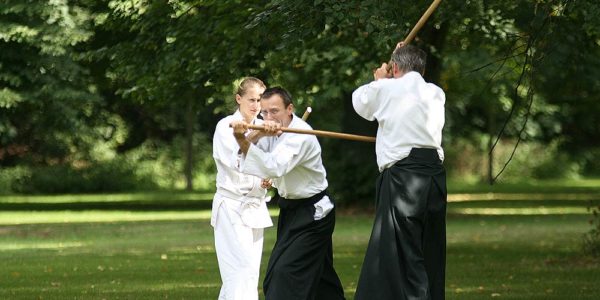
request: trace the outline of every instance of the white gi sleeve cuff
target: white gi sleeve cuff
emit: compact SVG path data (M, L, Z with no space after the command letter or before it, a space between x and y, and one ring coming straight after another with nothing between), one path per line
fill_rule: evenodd
M314 204L315 209L314 220L320 220L324 218L333 210L334 206L329 197L328 196L324 196L321 200Z

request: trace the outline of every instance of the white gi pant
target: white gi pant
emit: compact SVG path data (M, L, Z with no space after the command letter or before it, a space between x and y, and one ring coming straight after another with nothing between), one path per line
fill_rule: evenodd
M219 207L213 207L213 222L215 241L215 248L222 281L222 285L218 300L258 300L258 286L260 265L262 256L264 227L273 226L265 206L264 210L267 214L268 220L265 224L251 227L245 224L240 214L242 202L230 199L216 194L214 204Z

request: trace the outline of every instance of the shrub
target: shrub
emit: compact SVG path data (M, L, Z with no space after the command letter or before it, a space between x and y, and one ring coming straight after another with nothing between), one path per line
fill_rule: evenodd
M13 188L18 181L22 178L29 175L29 170L24 167L12 167L10 168L0 168L0 194L10 194L14 193Z
M14 182L12 189L16 193L39 194L83 193L123 192L121 191L141 190L157 188L151 177L141 177L136 174L134 166L121 159L115 159L107 162L95 163L83 168L75 168L69 165L58 165L39 167L32 167L27 175L21 177Z
M597 257L600 257L600 205L595 206L591 204L588 207L588 211L591 211L592 215L592 219L590 219L590 223L593 227L590 231L584 234L583 241L583 250L585 254Z
M545 144L534 142L521 142L508 165L499 178L503 182L517 182L527 179L559 179L564 178L575 179L579 177L582 170L579 162L560 150L558 143ZM488 155L487 145L464 139L455 139L444 145L446 155L445 165L450 177L464 181L487 181L488 163ZM515 144L514 140L507 139L499 141L494 150L494 160L493 173L494 177L502 169L512 154Z

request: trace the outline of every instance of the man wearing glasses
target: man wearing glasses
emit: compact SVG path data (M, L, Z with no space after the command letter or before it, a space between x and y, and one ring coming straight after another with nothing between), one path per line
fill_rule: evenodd
M261 97L261 113L265 121L265 131L253 131L249 136L244 135L249 125L241 120L231 123L241 156L239 168L241 172L265 178L271 178L273 186L278 188L280 213L278 223L277 239L270 258L263 286L266 299L344 299L343 288L333 265L332 244L332 235L335 224L335 212L333 200L329 197L326 190L328 186L325 169L322 163L320 144L315 136L281 132L281 127L304 129L312 129L307 123L293 113L294 108L290 94L284 88L274 87L265 90Z

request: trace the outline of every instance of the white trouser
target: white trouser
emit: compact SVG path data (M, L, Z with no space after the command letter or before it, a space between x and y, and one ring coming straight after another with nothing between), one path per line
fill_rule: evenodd
M225 203L222 203L218 209L218 217L214 227L215 243L215 247L222 281L222 285L218 300L258 300L258 288L259 273L263 243L263 228L251 228L243 224L240 219L240 216Z

